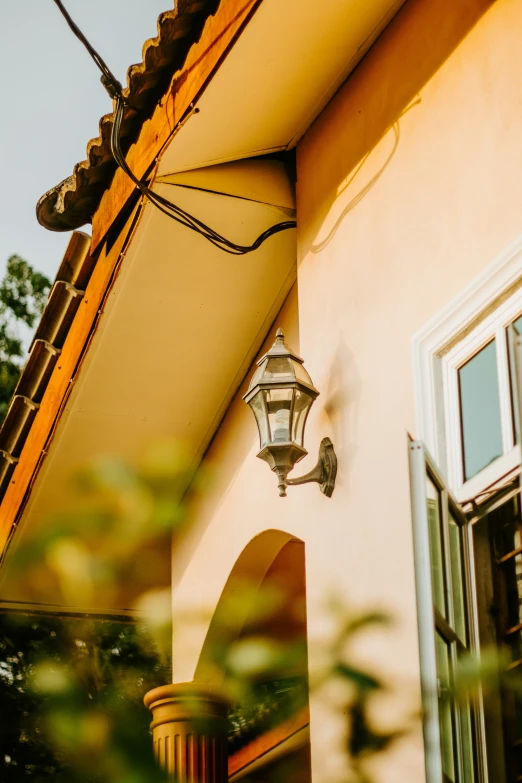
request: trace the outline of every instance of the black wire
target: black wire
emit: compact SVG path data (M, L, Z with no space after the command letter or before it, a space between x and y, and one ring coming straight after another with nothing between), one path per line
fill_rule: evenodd
M183 225L199 233L214 245L226 252L236 255L242 255L254 251L272 235L296 226L296 221L284 221L271 227L264 232L250 245L240 245L227 239L201 221L172 202L151 190L141 181L134 174L128 166L121 150L120 141L121 127L124 111L124 103L123 96L118 96L114 120L111 132L111 149L113 156L119 165L136 185L147 199L151 201L159 210Z
M59 9L73 33L85 47L102 73L102 82L112 97L122 94L122 86L111 71L103 59L94 48L76 24L61 1L62 0L54 0ZM108 89L112 87L112 91Z
M102 58L92 46L68 13L61 0L54 0L59 9L73 33L85 47L102 73L101 81L111 97L116 100L116 106L114 119L111 131L111 152L116 162L149 201L162 212L182 225L198 233L212 244L225 252L235 255L244 255L257 249L270 237L280 232L293 228L297 225L295 220L289 220L273 225L261 234L257 238L251 245L240 245L229 240L201 221L172 202L152 190L134 174L128 165L121 149L121 128L125 107L125 101L121 84L114 76Z

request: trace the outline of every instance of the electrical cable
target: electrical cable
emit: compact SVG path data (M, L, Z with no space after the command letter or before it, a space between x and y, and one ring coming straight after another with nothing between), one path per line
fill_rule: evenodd
M116 103L110 141L112 154L115 161L141 192L156 208L185 227L198 233L215 246L223 251L233 255L244 255L257 249L270 237L280 232L294 228L298 225L295 220L287 220L271 226L261 234L249 245L240 245L226 238L190 213L152 190L132 172L121 149L121 127L124 115L126 102L121 84L114 76L103 59L90 43L71 17L60 0L54 0L73 33L85 47L102 74L101 81L110 96Z
M103 59L90 43L71 17L61 0L54 0L65 20L74 34L86 48L92 58L102 74L101 81L105 88L109 93L113 99L118 95L122 95L122 85L113 74Z
M128 166L121 150L120 142L122 121L124 112L124 102L122 97L118 97L113 125L111 133L111 148L114 158L122 169L136 185L143 194L147 198L161 211L176 220L183 225L199 233L215 246L226 252L236 255L242 255L256 250L266 239L275 234L296 226L296 221L285 221L272 226L264 232L250 245L240 245L232 242L224 237L204 223L172 202L151 190L140 180L134 174Z

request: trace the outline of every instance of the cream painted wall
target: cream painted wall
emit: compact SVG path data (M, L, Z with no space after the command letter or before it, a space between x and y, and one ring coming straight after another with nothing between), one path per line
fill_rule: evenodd
M285 511L295 506L298 493L290 493L283 506L277 491L277 480L266 464L255 458L259 448L259 438L251 411L241 398L247 389L251 374L250 370L224 420L221 427L204 460L204 469L209 485L192 504L188 534L173 554L173 603L174 625L173 656L173 682L192 680L210 620L229 574L242 551L256 535L269 528L278 528L300 538L302 531L293 520L285 519ZM299 335L297 309L297 289L294 285L276 321L284 330L289 345L299 351ZM259 353L264 354L276 337L274 326ZM194 590L194 578L198 575L198 589Z
M522 10L519 0L476 1L410 0L305 137L298 149L298 302L295 288L276 323L286 329L289 344L300 352L321 395L310 414L306 440L310 455L301 467L303 473L313 465L321 436L331 436L339 459L339 474L333 499L323 497L314 484L290 489L286 499L278 499L275 476L255 457L257 443L254 419L238 393L205 459L214 474L210 488L194 511L194 526L184 548L174 558L174 617L179 621L174 646L174 682L192 678L207 627L194 610L211 613L237 556L251 539L265 528L279 528L306 541L310 667L316 666L321 640L328 631L324 607L329 595L339 595L352 607L388 610L396 620L391 633L373 636L358 653L392 682L392 693L377 714L380 721L399 719L406 705L418 707L418 653L406 434L415 435L411 336L522 233L522 51L519 38ZM341 721L314 696L311 703L312 762L315 781L333 781L340 769ZM389 783L424 780L422 742L419 730L376 765L376 780Z

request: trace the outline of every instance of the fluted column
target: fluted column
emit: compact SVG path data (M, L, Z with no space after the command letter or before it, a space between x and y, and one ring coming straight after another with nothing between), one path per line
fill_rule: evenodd
M157 761L177 783L227 783L228 778L227 717L229 703L217 690L202 684L191 682L159 687L148 692L144 698L145 705L151 710L154 751Z

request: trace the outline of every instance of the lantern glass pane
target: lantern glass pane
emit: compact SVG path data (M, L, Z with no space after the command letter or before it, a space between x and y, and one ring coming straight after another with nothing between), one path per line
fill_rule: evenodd
M296 388L295 393L295 398L292 427L292 440L301 446L303 446L304 430L306 419L312 403L314 399L308 394Z
M266 396L269 424L271 436L271 442L275 443L288 442L291 440L290 424L290 417L293 393L293 388L283 389L274 389L266 391Z
M294 371L296 379L301 381L311 386L313 386L312 380L303 365L297 362L293 362L294 367Z
M261 380L264 370L266 366L266 359L257 367L255 372L249 385L249 389L253 389Z
M261 449L270 441L270 436L268 426L268 415L265 404L263 391L259 391L252 399L249 404L255 416L259 432L260 440L260 447Z
M286 378L289 376L294 377L293 362L287 357L275 357L268 360L264 374L264 381L278 380L282 378Z

